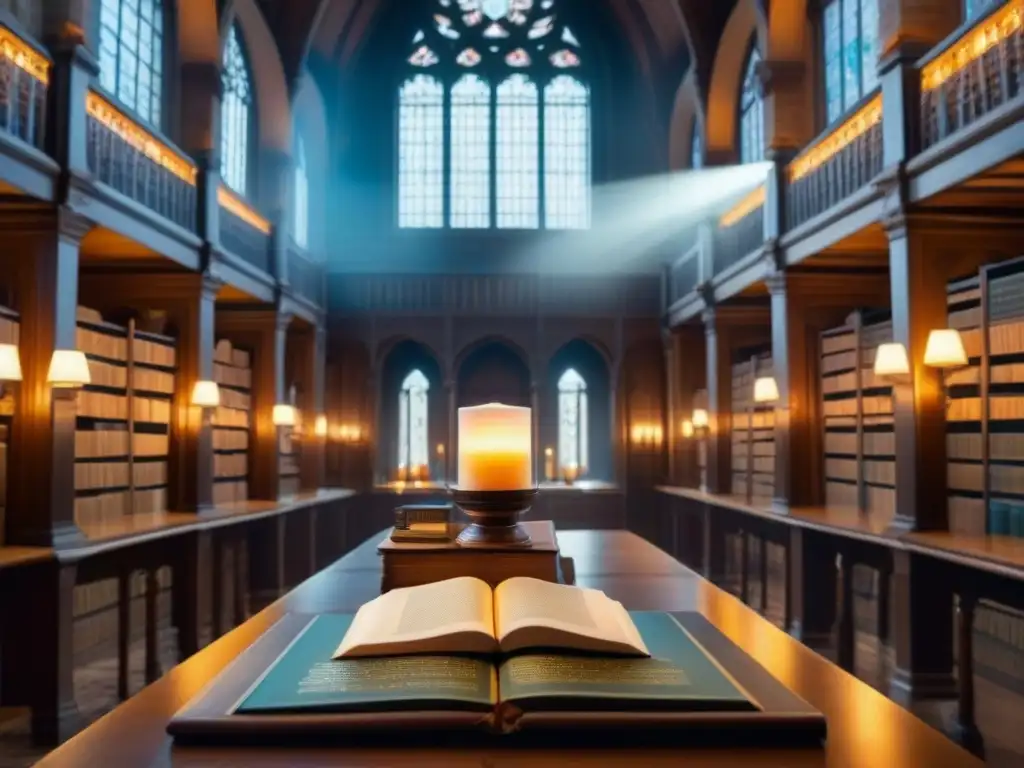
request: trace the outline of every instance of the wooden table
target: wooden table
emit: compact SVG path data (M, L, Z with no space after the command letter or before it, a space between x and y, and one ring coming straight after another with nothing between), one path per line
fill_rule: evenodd
M579 585L600 588L632 609L698 610L781 681L828 716L829 738L826 749L805 751L732 749L688 751L687 766L834 766L899 768L981 766L980 762L902 708L786 635L747 607L642 539L626 531L577 531L558 534L563 553L574 558ZM351 611L378 593L381 573L375 548L383 533L371 539L233 631L183 663L44 759L39 765L63 768L105 766L281 766L347 765L479 767L593 765L679 766L680 751L636 749L624 744L621 750L590 750L574 747L571 751L502 749L499 740L489 749L385 750L306 750L175 748L164 730L171 716L285 612Z

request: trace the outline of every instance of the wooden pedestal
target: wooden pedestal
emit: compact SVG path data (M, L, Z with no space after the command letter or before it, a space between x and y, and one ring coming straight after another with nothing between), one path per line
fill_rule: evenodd
M441 542L395 542L388 538L379 545L378 550L383 559L382 593L397 588L415 586L461 576L471 576L481 579L493 587L507 579L515 577L531 577L555 583L572 583L575 578L570 558L560 558L554 525L551 521L522 522L533 543L528 547L504 547L499 545L489 548L467 548L459 546L454 540L460 531L455 530L452 540Z

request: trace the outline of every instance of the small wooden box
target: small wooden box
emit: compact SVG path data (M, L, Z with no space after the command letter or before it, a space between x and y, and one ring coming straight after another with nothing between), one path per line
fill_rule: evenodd
M571 580L571 567L560 567L559 551L553 521L533 521L522 523L531 537L532 546L528 548L462 548L454 540L461 524L453 524L453 538L449 541L427 542L396 542L387 537L377 548L383 559L382 593L398 588L414 586L462 576L471 576L481 579L493 587L507 579L515 577L530 577L557 583Z

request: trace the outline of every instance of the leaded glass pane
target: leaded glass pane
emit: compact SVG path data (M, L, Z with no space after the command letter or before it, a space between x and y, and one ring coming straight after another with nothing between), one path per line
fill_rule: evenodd
M444 118L444 102L443 87L439 79L426 75L420 74L412 77L402 86L399 99L399 227L443 227Z
M858 98L867 94L878 86L878 75L877 70L879 50L879 33L878 0L861 0L861 65L862 81Z
M221 136L221 176L224 183L242 196L247 194L250 139L253 117L252 113L253 105L251 80L247 62L237 25L232 25L225 44L222 67Z
M491 90L487 82L475 75L467 74L460 78L451 91L451 141L450 226L457 228L488 228L491 223L490 200L490 134Z
M401 470L419 466L426 466L429 460L428 441L428 398L429 382L426 377L420 370L416 369L411 372L403 382L399 396L399 416L398 465Z
M763 103L761 91L757 76L757 70L761 57L755 45L749 54L740 100L740 119L739 123L740 155L740 163L760 162L764 159Z
M590 221L589 201L590 159L589 93L587 87L569 75L560 75L550 82L544 92L544 129L546 228L579 229L588 228Z
M569 368L558 381L559 399L559 441L558 456L559 466L564 467L574 465L582 470L588 466L588 441L587 426L588 414L586 384L584 380L576 370Z
M825 7L823 21L824 62L825 76L826 114L829 123L839 118L843 111L842 100L842 70L841 47L840 12L840 0L835 0Z
M497 89L497 111L496 166L497 190L496 208L498 228L536 229L539 225L539 180L538 101L537 87L525 74L515 74L507 78Z
M163 54L162 39L163 0L102 0L99 9L99 58L101 86L142 119L160 128L162 91L161 58Z
M294 174L294 193L293 234L296 245L304 249L309 248L309 180L304 142L299 135L296 140L296 152Z

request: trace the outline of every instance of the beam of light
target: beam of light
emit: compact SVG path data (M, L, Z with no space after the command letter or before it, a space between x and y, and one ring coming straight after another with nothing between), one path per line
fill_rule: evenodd
M593 212L591 229L583 231L549 232L518 254L517 269L543 273L572 272L602 273L626 271L649 271L680 256L685 232L705 220L717 218L743 197L765 181L772 164L766 162L678 172L593 187Z

